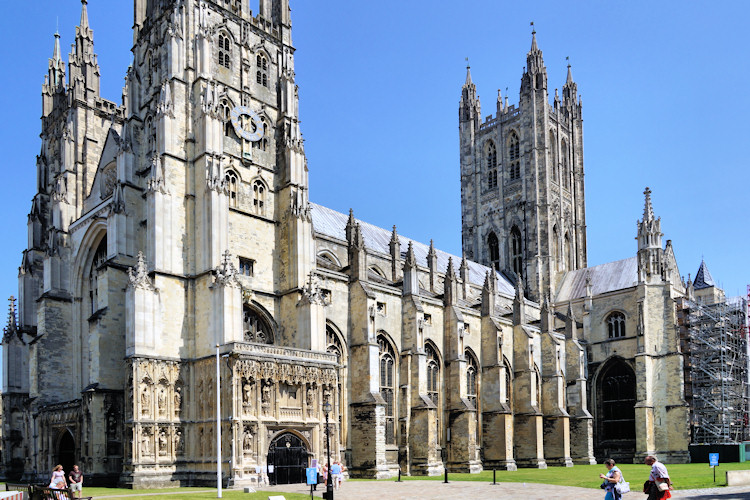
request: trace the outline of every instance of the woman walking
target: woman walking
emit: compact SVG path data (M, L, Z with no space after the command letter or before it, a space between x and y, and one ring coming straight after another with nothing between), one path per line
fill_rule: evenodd
M605 480L604 481L601 486L605 491L605 500L618 500L622 497L615 486L622 480L622 474L619 468L615 466L615 461L612 459L608 459L603 462L609 471L605 474L600 474L600 478Z

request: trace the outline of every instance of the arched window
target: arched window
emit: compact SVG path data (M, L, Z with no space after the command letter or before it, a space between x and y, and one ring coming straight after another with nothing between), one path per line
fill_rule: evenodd
M425 348L427 364L427 395L438 408L437 415L437 427L438 435L440 435L440 421L441 407L439 398L440 386L440 360L438 356L436 348L430 343L426 343Z
M491 267L496 270L500 270L500 258L499 245L498 238L493 231L488 237L488 245Z
M334 330L330 325L326 325L326 352L333 354L337 357L338 369L337 392L338 396L337 403L338 407L336 413L339 419L339 443L345 443L345 424L344 426L345 413L344 409L346 408L345 399L346 395L343 389L346 385L346 367L347 363L346 356L346 352L340 336Z
M505 359L504 357L503 362L505 370L505 384L506 402L508 409L512 410L513 396L513 372L510 364L506 357Z
M569 160L569 150L568 146L567 141L563 140L562 143L561 153L562 173L562 184L566 189L570 189L570 176L571 176Z
M467 371L466 378L467 392L467 399L471 401L477 409L478 381L478 362L472 352L467 349L465 352L465 356L467 360Z
M515 131L511 131L508 141L508 156L509 162L508 167L510 180L520 179L520 141Z
M223 128L225 136L230 137L232 133L233 127L231 121L231 106L227 100L222 100L221 104L221 108L222 118L224 122Z
M521 233L517 226L513 226L511 230L511 266L513 271L519 278L523 278L523 249Z
M625 317L623 313L617 311L610 313L606 320L608 331L608 338L617 338L624 337L626 332L625 327Z
M635 439L635 416L636 394L636 383L633 370L623 360L612 361L609 366L605 367L601 377L600 396L601 405L600 410L601 440L626 440L630 441Z
M93 314L101 308L98 290L99 278L106 270L103 266L107 260L107 238L106 234L96 249L89 274L89 285L90 313Z
M548 154L549 170L548 170L551 174L551 181L557 183L558 181L558 174L557 147L556 139L554 133L555 132L550 131L549 138Z
M225 181L228 192L229 200L229 206L233 208L238 208L238 189L239 185L238 178L237 174L232 170L228 170L225 175Z
M271 328L265 320L254 310L248 306L246 304L243 309L243 321L244 341L263 344L273 344L274 342L273 336Z
M392 346L385 336L379 334L378 339L380 363L380 393L385 402L386 440L386 444L396 444L395 423L395 403L394 399L395 393L395 354Z
M497 187L497 150L495 145L493 141L488 141L485 154L486 158L487 171L488 189L492 189Z
M256 57L256 82L263 85L264 87L268 87L268 61L264 55L258 54Z
M252 184L253 202L253 210L255 214L261 215L265 215L265 208L266 188L262 181L257 180Z
M218 50L219 65L228 69L231 67L231 45L229 36L223 33L221 33L218 38L219 45Z
M556 224L553 228L552 236L553 260L553 270L563 270L562 265L561 267L560 249L559 234L558 229Z

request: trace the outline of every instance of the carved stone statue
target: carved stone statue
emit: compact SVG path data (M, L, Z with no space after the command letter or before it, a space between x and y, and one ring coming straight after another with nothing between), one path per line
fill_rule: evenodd
M243 449L247 452L248 452L252 451L252 447L253 437L250 426L246 426L245 428L243 445Z
M159 390L157 402L158 402L158 412L159 416L166 416L167 410L166 396L166 392L164 388L160 388Z
M184 448L184 442L182 438L182 432L181 428L176 428L174 436L174 446L175 454L182 455Z
M148 384L141 384L141 414L144 416L148 416L150 413L150 405L151 401Z
M181 403L182 395L181 397L182 385L176 385L174 391L174 408L175 418L179 418L181 410Z
M166 455L167 453L167 435L166 430L162 429L159 434L159 454L162 455Z
M308 408L312 408L314 406L315 400L315 391L314 386L310 385L307 390L306 400Z
M243 388L243 403L246 408L252 407L252 386L249 381L245 381Z

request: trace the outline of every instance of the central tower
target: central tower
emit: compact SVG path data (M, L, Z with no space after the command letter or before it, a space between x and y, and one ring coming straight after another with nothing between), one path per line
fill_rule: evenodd
M466 257L503 272L515 281L521 280L529 297L540 302L547 293L552 295L565 272L586 267L586 241L581 104L569 65L561 99L556 88L553 103L549 102L546 67L534 33L521 83L519 107L507 104L498 91L496 115L481 119L481 106L469 68L459 104L462 220L462 248Z

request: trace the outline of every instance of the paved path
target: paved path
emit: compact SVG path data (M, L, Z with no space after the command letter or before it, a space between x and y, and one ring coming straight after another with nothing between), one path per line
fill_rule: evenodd
M340 490L335 491L335 500L408 500L427 499L454 500L514 499L531 500L603 500L604 494L601 490L584 488L526 483L500 483L493 485L484 482L462 481L454 481L447 484L435 480L429 481L410 480L399 483L392 481L346 481ZM750 486L703 489L699 490L677 490L673 492L673 498L688 498L704 500L750 500ZM305 493L309 494L309 488L302 484L296 485L262 486L263 491ZM624 500L645 500L646 496L636 491L624 495ZM320 485L315 493L315 498L320 498L324 489Z

